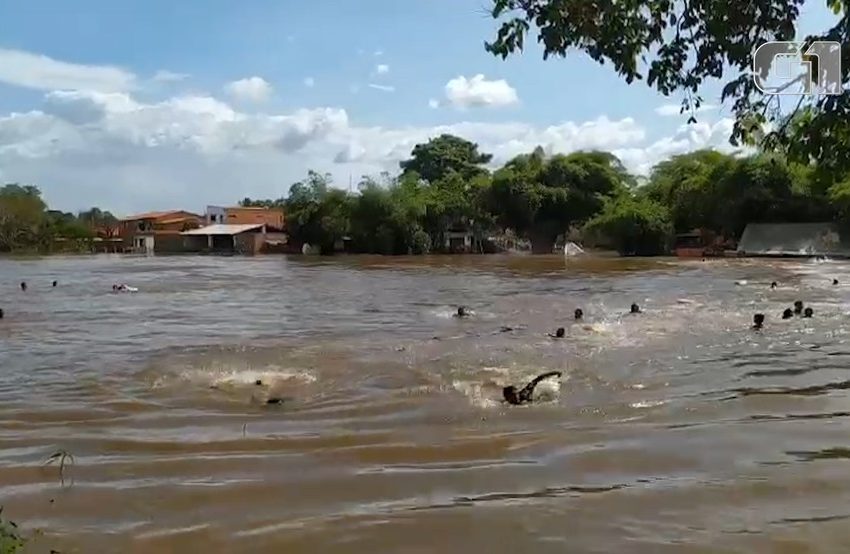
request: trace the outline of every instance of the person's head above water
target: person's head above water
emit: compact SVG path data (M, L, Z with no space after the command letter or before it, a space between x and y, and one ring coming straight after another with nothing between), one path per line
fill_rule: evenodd
M630 308L630 313L641 313L641 310L638 304L634 303L633 303Z
M583 310L579 308L576 308L574 312L574 316L575 320L581 320L583 317Z
M803 317L807 318L811 318L813 315L813 309L810 307L806 307L804 311Z
M760 313L756 313L753 317L753 324L754 322L753 328L759 329L763 327L764 322L765 318L764 314Z
M775 281L773 281L770 286L771 289L776 289L778 286L777 282Z
M0 310L0 319L3 319L4 315L4 312L1 308Z
M26 291L27 290L27 286L26 282L21 282L20 285L20 287L22 291Z
M519 404L521 403L517 393L516 387L512 385L503 387L503 397L505 401L511 404Z
M563 338L565 335L565 328L561 327L559 327L556 331L554 336L558 338Z
M836 279L833 279L832 282L833 285L838 285L839 283L840 282Z
M788 308L786 309L785 309L782 315L782 319L789 319L793 317L793 313L792 309Z
M54 280L53 282L52 280L52 286L55 287L58 285L58 281Z
M804 307L804 303L802 301L798 300L794 302L794 313L798 314L802 313Z
M465 307L461 306L457 309L456 317L464 317L468 315L468 313Z

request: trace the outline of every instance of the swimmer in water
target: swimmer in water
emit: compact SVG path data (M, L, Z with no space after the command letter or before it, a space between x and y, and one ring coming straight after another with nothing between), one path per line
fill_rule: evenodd
M630 313L633 314L637 314L642 313L640 308L638 304L634 303L633 303L630 308Z
M467 317L469 316L469 312L467 311L465 307L461 306L462 307L458 307L456 314L454 314L454 317L460 318Z
M804 305L802 301L798 300L794 302L794 312L796 315L800 315L803 311Z
M583 318L583 313L582 309L578 308L574 310L574 319L577 321L581 321Z
M532 402L532 398L535 387L543 380L552 377L561 377L562 373L557 371L552 371L540 375L534 379L518 392L514 386L507 386L503 388L503 396L505 401L513 405L518 405Z
M753 315L753 324L752 329L759 330L763 328L765 317L763 313L758 313Z
M833 285L834 286L839 284L839 281L837 279L833 279L832 283Z
M804 311L803 317L806 318L811 318L813 315L813 309L810 307L806 307Z
M793 312L790 308L786 308L788 309L785 309L782 315L782 319L784 320L791 319L793 316Z
M55 280L53 281L52 282L52 287L57 287L58 283L59 282Z
M0 319L3 319L4 315L4 313L2 309L0 309Z
M559 338L564 338L565 334L565 328L561 327L559 327L554 334L549 333L549 337L561 339Z
M27 283L25 282L21 282L20 285L20 287L22 291L26 291L27 289Z
M771 290L775 290L778 286L777 282L775 281L773 281L770 286Z

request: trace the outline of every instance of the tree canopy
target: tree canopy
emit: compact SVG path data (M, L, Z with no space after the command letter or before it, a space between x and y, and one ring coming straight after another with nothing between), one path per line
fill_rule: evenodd
M462 138L453 135L443 134L424 143L418 144L413 148L410 159L400 162L400 167L404 173L414 172L421 178L430 183L434 183L454 173L464 179L468 179L486 172L481 166L489 163L492 159L492 155L478 152L478 145Z
M56 239L64 239L69 241L65 248L84 248L86 242L95 237L98 231L109 226L118 224L116 218L109 213L96 208L76 215L55 210L49 210L37 187L28 185L8 184L0 188L0 253L20 250L49 251L56 249Z
M566 56L572 51L582 52L601 64L609 64L628 84L641 79L664 95L683 94L683 112L689 112L691 122L703 100L701 93L710 80L719 79L725 81L720 100L732 100L736 121L730 140L735 144L758 144L766 149L783 151L794 161L805 163L815 160L823 167L841 173L850 169L850 157L846 154L850 141L850 94L795 97L792 111L781 109L781 96L765 95L756 87L752 75L754 49L769 41L795 39L804 0L767 0L752 2L733 0L636 0L613 2L594 2L586 0L491 0L491 17L499 23L494 40L485 43L486 50L497 56L505 58L524 49L529 34L534 34L543 51L544 58ZM850 41L850 0L821 0L836 14L834 25L805 39L804 51L817 41L837 41L845 46L841 54L841 83L844 88L850 80L850 50L846 46ZM814 76L819 76L816 58L809 56Z
M625 171L619 161L611 154L599 152L584 152L546 157L542 149L538 148L532 153L515 157L493 175L490 197L491 207L501 224L529 237L535 252L550 252L556 237L575 225L583 224L600 210L605 198L622 193L626 185Z

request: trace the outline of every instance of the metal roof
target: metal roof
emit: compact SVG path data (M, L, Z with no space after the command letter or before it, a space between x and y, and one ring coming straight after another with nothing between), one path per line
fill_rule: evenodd
M205 236L210 235L234 235L264 227L264 224L215 224L181 233L181 235L201 235Z

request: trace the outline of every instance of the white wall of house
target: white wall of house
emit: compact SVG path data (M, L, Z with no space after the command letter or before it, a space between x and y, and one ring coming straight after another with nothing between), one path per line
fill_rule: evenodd
M465 248L470 248L472 247L474 235L470 232L447 232L444 234L445 242L445 248L449 248L452 242L462 240Z
M138 252L149 254L153 254L154 250L155 240L155 236L135 236L133 242L133 249Z
M223 224L227 223L226 218L226 210L224 207L214 206L207 206L205 214L206 220L207 225L218 224Z

